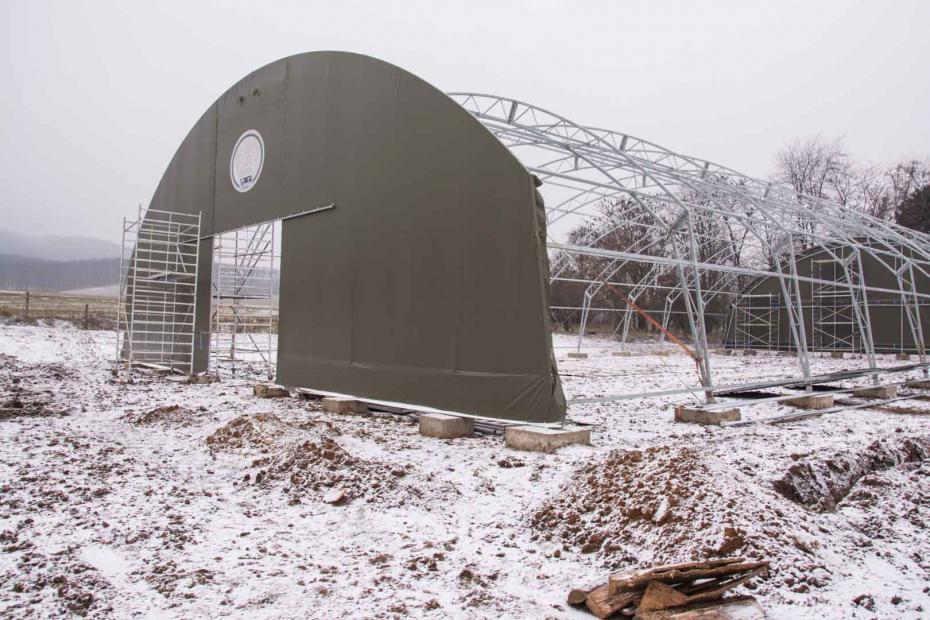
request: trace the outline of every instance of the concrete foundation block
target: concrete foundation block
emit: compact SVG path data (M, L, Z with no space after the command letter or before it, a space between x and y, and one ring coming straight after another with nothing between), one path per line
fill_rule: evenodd
M830 394L812 394L803 396L784 401L785 404L803 409L814 410L828 409L833 407L834 403L834 395Z
M719 424L723 422L732 422L741 420L741 413L738 408L709 410L680 406L675 406L674 420L678 422L704 424Z
M194 374L188 376L187 383L192 384L210 384L218 381L218 377L214 375L204 374Z
M419 433L424 436L437 438L448 439L472 436L474 432L474 419L436 413L425 413L419 415Z
M585 352L567 352L567 359L587 359L589 354Z
M612 354L615 357L629 357L633 354L629 351L624 350L622 351L613 351Z
M732 349L720 349L716 351L715 352L716 355L725 356L733 356L734 352Z
M896 353L895 356L896 360L903 361L910 361L911 357L911 355L907 353Z
M924 389L930 389L930 379L908 379L906 382L906 386L909 388Z
M672 352L668 350L659 350L654 352L654 355L662 357L671 356Z
M759 355L757 350L749 349L744 349L743 351L743 355L746 356L755 356Z
M895 398L897 395L897 386L891 385L884 385L880 386L873 386L853 389L853 396L864 398L885 399Z
M797 357L797 352L793 351L781 351L780 353L779 351L779 356L784 357Z
M843 359L846 357L845 352L839 351L833 351L830 353L830 357L834 359Z
M253 394L258 397L263 398L280 398L289 397L289 392L287 389L280 386L265 384L257 384L253 386Z
M367 404L354 399L342 397L326 397L322 399L322 405L324 410L330 412L340 414L349 414L351 413L360 414L369 412Z
M591 441L591 428L577 427L569 427L552 429L530 426L506 427L505 434L505 443L506 447L518 450L542 452L550 453L563 446L575 444L590 445Z

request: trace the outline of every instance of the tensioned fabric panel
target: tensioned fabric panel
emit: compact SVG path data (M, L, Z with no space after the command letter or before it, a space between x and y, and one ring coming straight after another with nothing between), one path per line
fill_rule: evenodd
M536 422L563 420L565 404L554 363L549 332L544 217L538 218L532 178L510 152L465 110L431 85L396 67L362 55L320 51L287 58L253 72L219 98L186 139L161 182L151 208L195 212L199 207L218 232L334 204L334 209L286 220L283 225L278 381L288 386L313 388L485 416ZM265 144L260 178L248 192L237 192L229 178L230 159L235 142L245 131L258 130Z

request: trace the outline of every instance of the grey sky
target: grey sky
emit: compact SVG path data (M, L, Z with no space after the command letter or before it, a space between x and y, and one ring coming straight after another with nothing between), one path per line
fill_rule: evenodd
M556 0L441 2L194 2L57 2L0 0L4 72L0 112L0 228L39 234L68 234L118 238L121 217L147 202L171 156L190 127L215 98L246 73L277 58L304 51L335 49L369 54L401 66L446 91L467 90L505 95L531 102L582 123L616 129L759 176L769 175L775 151L789 139L816 134L842 138L856 157L880 164L930 155L930 3L926 1L649 1L561 2Z

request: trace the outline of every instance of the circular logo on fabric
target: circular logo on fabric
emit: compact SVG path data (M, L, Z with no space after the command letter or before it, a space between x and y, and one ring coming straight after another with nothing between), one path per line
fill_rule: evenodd
M237 141L232 151L230 163L230 178L235 189L239 192L247 192L256 184L262 171L264 156L264 143L260 133L256 130L251 129L244 132Z

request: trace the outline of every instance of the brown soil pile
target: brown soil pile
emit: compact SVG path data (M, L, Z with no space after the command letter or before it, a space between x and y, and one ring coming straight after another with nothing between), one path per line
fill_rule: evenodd
M283 436L293 430L274 413L257 413L259 414L245 415L236 417L207 437L206 442L211 452L226 452L246 450L256 450L262 453L266 453L280 443Z
M581 467L563 488L531 517L534 540L549 541L563 545L561 550L595 554L614 570L638 564L668 563L738 555L754 558L772 559L775 573L779 564L789 563L799 567L816 554L816 542L805 526L783 510L778 496L742 474L715 467L695 449L662 446L640 451L614 451L603 460Z
M860 480L871 473L911 463L930 461L930 435L899 440L880 440L873 443L864 451L845 452L834 454L826 458L812 459L792 465L782 478L774 482L774 489L790 500L821 512L834 510Z
M331 423L288 423L272 413L238 416L213 433L206 440L211 452L231 452L252 451L262 455L251 462L252 471L244 476L245 481L261 488L281 488L292 505L305 501L326 501L335 505L345 504L355 500L396 505L417 497L417 490L411 486L399 484L400 479L407 475L410 466L402 467L353 455L337 443L338 430Z
M198 421L198 419L207 410L202 407L197 410L194 410L177 405L169 405L155 408L140 415L130 414L123 416L123 419L135 425L143 426L162 425L175 425L188 426Z
M406 469L354 456L345 450L333 438L324 438L319 441L304 441L292 445L274 457L260 459L252 465L264 468L255 475L255 482L265 487L282 483L292 505L306 499L320 501L331 491L335 492L336 504L348 503L355 499L363 499L368 502L401 503L404 494L398 491L398 480L408 474Z

